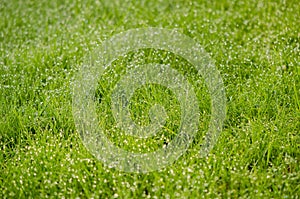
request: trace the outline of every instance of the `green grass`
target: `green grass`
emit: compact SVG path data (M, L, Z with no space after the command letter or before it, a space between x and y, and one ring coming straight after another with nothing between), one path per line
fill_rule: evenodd
M47 197L86 198L228 198L300 198L300 49L299 16L300 6L299 1L245 1L170 1L111 1L103 2L91 0L84 1L74 0L59 1L1 0L0 5L0 175L0 198L43 198ZM153 27L174 28L198 41L211 56L222 76L226 88L227 104L227 116L223 130L216 145L207 157L200 158L198 152L201 137L207 127L207 117L210 113L209 100L204 85L183 60L177 60L173 63L177 69L187 76L197 90L200 110L206 116L200 121L198 142L194 143L186 154L181 157L172 165L162 170L145 174L125 173L105 166L94 158L83 145L74 123L72 115L72 82L86 55L100 44L103 40L129 28ZM160 133L165 139L172 138L178 124L178 103L171 92L157 85L149 85L138 90L132 102L131 113L136 121L145 124L150 121L145 115L151 104L158 103L169 105L166 109L169 116L165 129L170 129ZM116 81L107 72L105 80L99 82L98 93L104 103L98 105L107 108L107 112L99 112L99 116L104 115L103 123L109 130L114 122L109 109L109 99L110 87ZM141 145L141 150L154 150L162 146L162 140L158 137L152 141L131 140L127 146L121 144L124 135L117 136L108 130L110 138L117 144L134 151ZM148 51L148 60L168 57L165 52L155 51ZM121 58L112 65L121 73L129 60ZM141 98L148 103L140 103Z

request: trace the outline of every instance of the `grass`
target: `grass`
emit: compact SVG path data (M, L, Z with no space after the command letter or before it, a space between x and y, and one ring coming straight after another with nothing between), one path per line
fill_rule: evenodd
M0 130L0 198L76 198L142 198L300 198L300 180L300 53L299 16L300 4L296 1L244 1L148 1L108 1L103 2L91 0L82 1L74 0L58 1L2 0L0 4ZM83 145L78 132L76 131L72 115L72 82L86 55L104 40L119 32L130 28L153 27L175 28L188 35L201 44L214 60L222 76L226 88L227 102L227 116L222 133L211 153L206 158L200 158L197 152L199 143L194 143L186 154L179 158L176 163L162 170L145 174L125 173L105 166L94 158ZM150 121L144 116L151 103L168 104L167 112L173 120L166 124L171 132L160 132L171 139L178 123L178 103L172 94L165 89L156 85L140 88L133 99L131 111L135 120L145 124ZM205 88L189 68L184 68L184 60L178 60L174 65L186 75L196 88L201 87L197 92L200 102L200 110L209 116L209 97L201 98L206 93ZM146 142L131 140L128 146L128 150L137 150L137 146L143 146L142 150L153 150L163 145L159 136L153 145L151 139ZM99 94L109 92L110 78L107 72L107 78L99 83ZM107 124L108 130L113 122L110 112L99 112L107 118L102 122ZM121 58L113 65L122 71L128 61ZM200 122L199 138L203 134L208 121L204 118ZM165 52L146 52L155 59L161 57L166 58ZM121 143L123 138L110 132L111 138L116 144ZM98 106L109 107L108 97L102 97L104 103ZM141 96L146 104L138 102Z

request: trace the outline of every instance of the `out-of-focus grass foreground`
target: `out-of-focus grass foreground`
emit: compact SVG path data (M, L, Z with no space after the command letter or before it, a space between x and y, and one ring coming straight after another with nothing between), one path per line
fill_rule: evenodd
M210 1L160 0L151 1L117 0L104 1L86 0L47 1L43 0L1 0L0 6L0 198L7 198L161 198L299 198L300 188L300 54L299 1L259 0L233 0ZM132 28L158 27L178 30L201 44L215 62L216 68L220 71L226 91L227 114L220 137L214 147L206 157L200 157L198 152L209 121L210 99L205 86L192 68L183 60L168 52L148 49L117 59L99 81L98 88L94 97L99 99L99 110L108 110L98 112L100 124L107 129L106 134L110 140L118 146L136 152L152 151L164 146L169 139L173 138L180 121L180 106L174 95L158 85L148 85L140 88L131 99L130 111L135 121L145 124L149 121L147 110L155 103L165 105L168 118L164 132L152 140L139 141L112 129L114 120L110 108L110 99L111 89L118 79L126 65L134 59L151 59L157 62L171 62L193 85L199 100L200 120L196 139L186 152L176 162L161 170L143 174L139 173L127 173L106 166L91 155L84 146L75 126L72 113L72 88L75 75L82 65L86 55L102 43L105 39Z

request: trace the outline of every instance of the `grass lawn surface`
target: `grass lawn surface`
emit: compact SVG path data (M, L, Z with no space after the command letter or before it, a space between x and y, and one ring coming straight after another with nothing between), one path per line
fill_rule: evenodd
M200 1L172 0L139 1L129 0L84 0L49 1L45 0L0 0L0 198L300 198L300 14L300 4L298 0L240 0ZM75 127L72 111L72 87L76 73L82 65L86 56L106 39L118 33L134 28L146 27L158 27L178 30L201 44L214 61L217 68L220 72L226 89L227 115L220 137L208 156L200 157L198 152L209 121L210 107L210 99L203 81L186 61L162 50L148 49L133 52L115 61L99 81L95 98L99 99L98 114L101 126L107 130L106 134L117 146L136 152L153 151L161 147L176 134L180 120L180 109L179 102L171 91L159 85L146 85L137 90L131 100L130 111L133 119L144 126L149 123L148 110L153 104L158 103L164 106L168 115L168 120L163 130L152 139L134 139L113 128L114 122L110 107L110 98L111 90L130 63L144 63L153 62L170 64L187 78L196 91L199 100L200 120L196 139L185 154L180 157L176 162L161 170L148 173L127 173L106 166L91 155L84 145Z

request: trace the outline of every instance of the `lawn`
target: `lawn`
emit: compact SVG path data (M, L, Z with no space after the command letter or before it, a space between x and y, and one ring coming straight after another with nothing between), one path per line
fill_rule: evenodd
M212 1L158 0L153 1L115 0L105 1L85 0L48 1L44 0L1 0L0 5L0 188L0 198L269 198L300 198L300 192L300 14L300 3L296 0L287 1L271 0ZM117 146L136 153L144 153L157 150L164 146L177 135L182 112L180 102L172 91L164 86L156 84L146 84L135 91L130 101L129 110L132 120L141 125L148 125L151 121L148 112L155 104L163 105L167 117L164 127L155 136L145 139L136 139L117 128L111 105L112 90L131 64L157 63L169 65L183 75L193 87L197 98L200 117L195 139L186 152L173 163L162 169L146 173L135 173L125 172L106 165L93 156L84 144L73 117L73 95L77 74L86 63L86 57L110 37L128 30L148 27L174 29L188 36L201 45L210 56L222 77L226 93L226 116L220 136L209 154L203 157L199 152L205 134L207 130L211 113L211 99L203 78L197 74L192 64L173 53L157 49L143 49L118 57L103 73L97 81L97 88L94 96L99 126L105 130L105 135Z

